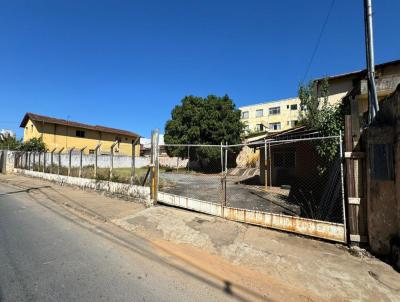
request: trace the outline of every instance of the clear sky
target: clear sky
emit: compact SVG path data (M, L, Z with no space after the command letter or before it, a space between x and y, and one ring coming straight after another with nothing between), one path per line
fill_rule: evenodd
M115 0L55 0L41 1L0 0L0 97L1 105L0 128L14 129L20 136L19 123L26 111L84 122L131 130L147 137L153 128L159 127L162 131L172 109L186 95L228 94L238 106L295 96L299 84L303 78L332 0L227 1L219 0L151 1ZM361 69L365 67L363 12L363 0L336 0L316 54L306 79ZM400 59L399 18L400 0L373 0L376 63Z

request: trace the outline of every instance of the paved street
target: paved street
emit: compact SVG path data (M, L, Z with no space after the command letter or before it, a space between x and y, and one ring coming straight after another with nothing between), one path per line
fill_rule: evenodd
M223 284L181 269L177 269L167 264L163 256L158 255L145 240L130 236L134 243L125 248L113 237L100 228L88 224L55 204L43 204L34 200L27 193L7 185L0 184L0 301L223 301L234 300L232 295L225 294Z

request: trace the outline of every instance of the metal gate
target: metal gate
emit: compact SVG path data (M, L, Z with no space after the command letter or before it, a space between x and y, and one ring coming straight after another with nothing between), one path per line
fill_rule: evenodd
M342 144L341 135L337 136L284 139L268 139L247 144L229 145L199 145L193 144L181 145L167 144L159 147L158 157L159 171L159 180L158 201L167 204L222 217L233 220L346 243L346 232L344 204Z

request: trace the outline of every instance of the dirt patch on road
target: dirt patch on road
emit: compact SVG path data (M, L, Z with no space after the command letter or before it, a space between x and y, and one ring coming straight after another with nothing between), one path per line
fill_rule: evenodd
M219 282L225 292L235 297L240 301L321 301L328 301L306 290L300 289L260 273L248 269L244 267L232 264L215 255L210 254L192 246L185 244L176 244L162 240L153 241L154 246L164 254L175 257L185 264L185 268L194 268L201 273L213 278Z

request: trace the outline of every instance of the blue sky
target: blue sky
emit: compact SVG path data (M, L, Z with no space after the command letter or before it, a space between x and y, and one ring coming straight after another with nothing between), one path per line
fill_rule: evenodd
M84 122L131 130L147 137L153 128L159 127L162 131L172 109L186 95L228 94L238 106L295 96L300 82L303 78L321 28L332 0L228 1L217 0L211 1L156 1L62 0L36 1L2 0L0 4L0 97L3 110L0 119L0 128L11 128L21 135L18 124L26 111ZM365 65L363 19L363 0L336 0L309 73L307 79L362 69ZM396 0L373 0L376 63L400 59L400 41L398 37L398 16L400 1Z

